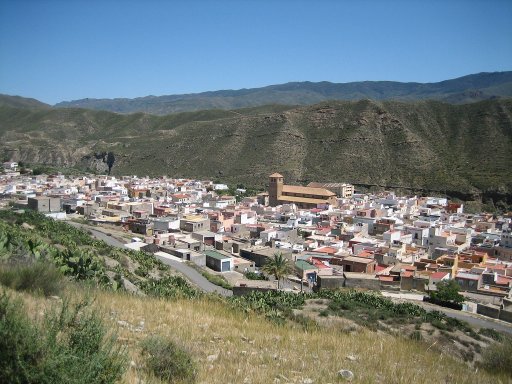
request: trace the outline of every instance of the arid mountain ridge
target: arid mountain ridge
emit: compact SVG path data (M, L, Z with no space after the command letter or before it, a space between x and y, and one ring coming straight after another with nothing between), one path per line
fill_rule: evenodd
M410 102L361 100L357 101L328 101L309 106L296 107L276 105L235 110L212 110L156 116L140 113L125 115L102 111L68 108L11 107L4 101L0 107L0 153L3 157L28 163L106 171L109 152L113 174L162 175L217 179L229 182L240 182L254 186L265 186L269 174L278 171L285 175L287 183L303 183L309 181L343 181L363 185L380 185L441 192L467 199L486 196L512 205L512 99L498 99L460 105L432 101Z
M141 112L159 115L179 112L212 109L236 109L274 104L295 105L311 105L327 100L358 100L362 99L408 101L423 100L436 100L455 104L459 104L503 97L512 97L512 71L506 72L480 73L434 83L427 83L383 81L370 81L343 83L319 82L294 82L258 88L234 90L223 90L191 94L140 97L132 99L123 98L113 99L83 99L58 103L55 107L74 107L123 113Z

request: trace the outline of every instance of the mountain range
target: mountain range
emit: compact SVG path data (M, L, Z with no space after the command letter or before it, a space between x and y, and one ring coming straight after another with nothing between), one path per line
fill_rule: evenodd
M195 111L209 109L235 109L273 104L296 105L309 105L328 100L358 100L362 99L412 101L431 99L455 104L459 104L503 97L512 97L512 71L506 72L480 73L435 83L426 83L382 81L371 81L342 83L320 82L295 82L252 89L224 90L192 94L157 96L149 96L131 99L124 98L114 99L83 99L58 103L54 107L63 108L82 108L115 112L124 114L138 112L160 115L186 111Z
M0 107L0 154L3 158L29 163L94 170L104 172L110 167L113 174L164 175L183 177L209 178L264 187L271 173L277 171L285 175L285 183L304 183L308 181L329 181L348 182L360 185L379 185L438 191L468 199L483 195L512 204L512 99L496 99L458 105L429 100L412 102L367 100L349 101L328 101L306 106L271 105L233 110L211 110L178 113L161 116L138 113L128 115L84 109L35 106L33 101L8 100L4 97Z

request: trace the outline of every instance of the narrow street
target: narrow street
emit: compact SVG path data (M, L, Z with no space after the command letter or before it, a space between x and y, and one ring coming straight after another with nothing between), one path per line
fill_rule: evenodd
M232 291L225 289L214 284L209 281L198 272L184 263L156 256L161 261L173 269L181 273L194 285L206 292L213 293L217 293L223 296L232 296ZM105 241L108 245L119 248L126 249L123 243L118 240L113 236L110 236L106 234L99 229L91 226L68 221L69 224L86 231L90 231L93 235L93 236L99 240Z

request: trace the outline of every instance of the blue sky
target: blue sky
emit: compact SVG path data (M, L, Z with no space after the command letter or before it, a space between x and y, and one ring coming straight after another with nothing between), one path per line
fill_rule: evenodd
M371 80L434 82L474 73L512 70L512 0L430 0L290 1L279 0L239 1L89 0L0 0L0 93L36 98L48 103L84 98L132 97L199 92L211 90L249 88L294 81L322 81L343 82Z

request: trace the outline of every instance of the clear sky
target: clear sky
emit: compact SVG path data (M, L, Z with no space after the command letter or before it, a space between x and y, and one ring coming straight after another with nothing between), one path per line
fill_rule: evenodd
M84 98L106 98L191 93L213 90L249 88L295 81L320 81L345 82L371 80L434 82L474 73L512 70L512 0L337 0L253 0L182 1L148 0L0 0L0 93L36 98L48 103Z

